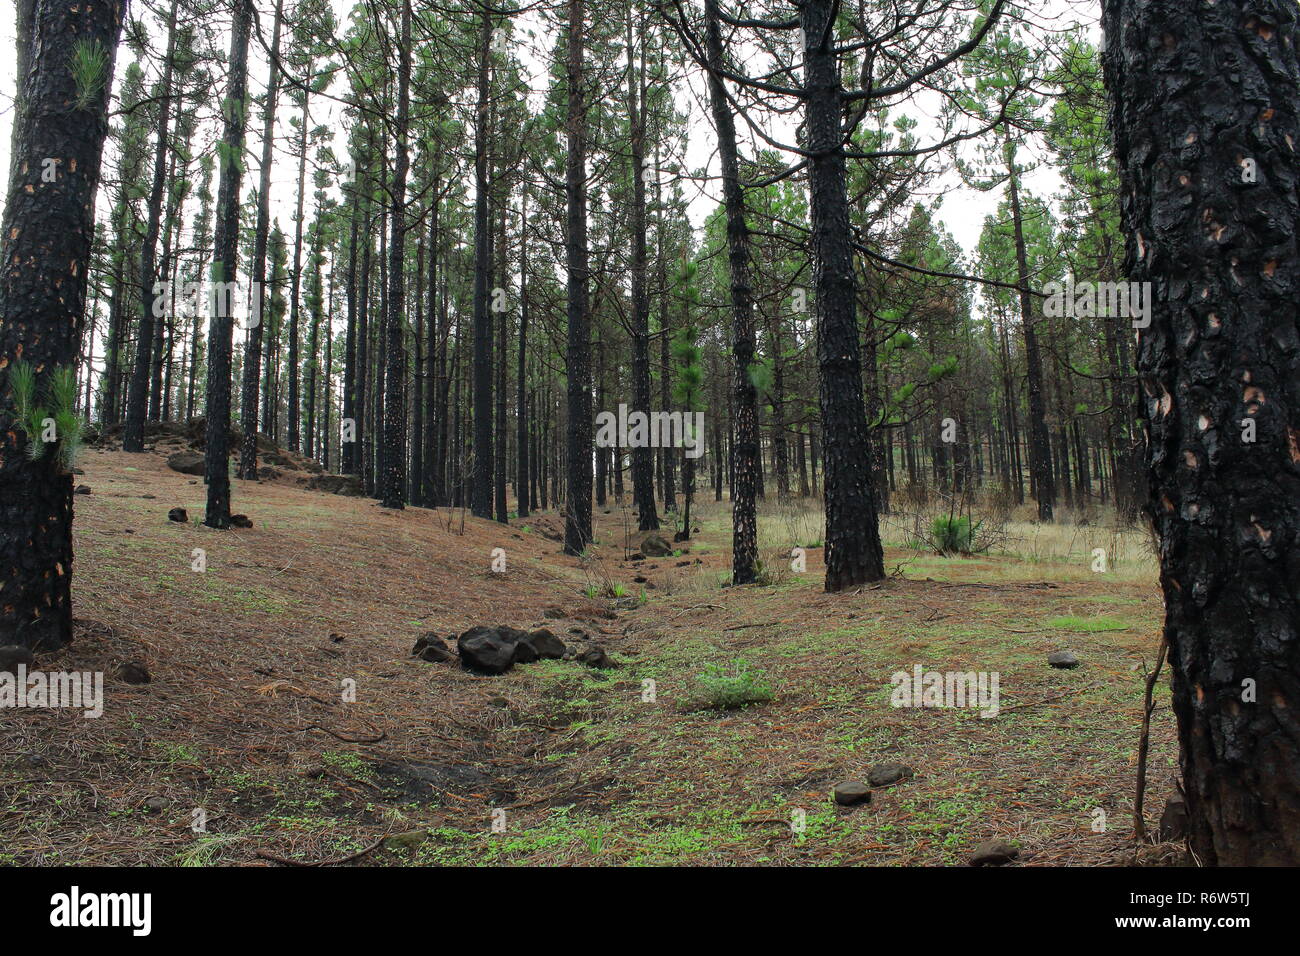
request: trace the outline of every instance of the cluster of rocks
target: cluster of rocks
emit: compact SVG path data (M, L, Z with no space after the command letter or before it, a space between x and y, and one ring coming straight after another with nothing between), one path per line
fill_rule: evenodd
M526 631L502 625L490 626L478 625L457 636L451 634L445 640L432 632L424 634L417 640L412 652L417 658L430 662L449 662L458 659L464 668L472 672L495 675L506 673L516 664L523 664L545 659L570 660L600 669L610 669L618 666L598 644L568 646L549 629ZM454 651L448 642L455 642Z
M834 787L833 794L836 803L842 806L852 806L871 802L872 787L880 788L887 787L914 777L914 772L911 767L900 763L885 763L869 769L866 782L854 780L843 781Z

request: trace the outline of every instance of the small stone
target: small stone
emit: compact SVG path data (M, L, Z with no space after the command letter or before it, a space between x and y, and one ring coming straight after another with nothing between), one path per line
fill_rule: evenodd
M849 806L871 802L871 790L866 784L856 781L844 781L834 787L833 793L836 803L842 806Z
M0 645L0 673L16 673L17 667L21 665L30 668L34 661L33 655L29 649L20 645Z
M151 682L151 676L146 666L138 661L129 661L120 665L118 669L118 676L123 682L134 685L147 684Z
M981 844L974 852L970 858L969 862L971 866L998 866L1003 865L1017 858L1020 854L1019 848L1003 840L993 839Z
M669 544L661 535L651 533L641 543L640 552L648 557L663 557L671 555L673 550Z
M887 763L871 768L868 774L868 783L874 787L886 787L910 778L914 775L913 768L900 763Z
M539 629L531 632L522 639L521 643L527 643L536 653L539 658L546 659L562 659L566 650L566 645L548 629Z
M417 829L385 837L383 844L386 849L391 850L400 849L410 851L414 850L427 841L430 835L428 829Z
M188 517L186 509L177 507L169 510L168 515L168 519L173 522L184 523L188 523Z
M81 495L89 495L93 492L88 485L83 484L77 486L74 491L74 494Z
M580 663L598 669L614 669L618 667L617 663L610 658L603 648L598 645L593 644L579 652L575 659Z
M1072 669L1078 667L1080 663L1076 656L1072 653L1068 651L1057 651L1048 655L1047 661L1050 667L1061 669Z
M146 812L154 814L161 813L166 810L169 805L169 801L165 798L160 796L151 796L143 802L142 807Z
M413 655L426 662L447 662L455 659L455 655L443 639L432 632L427 632L418 638L412 650Z
M253 528L253 522L246 515L240 514L233 514L230 518L230 523L231 527L242 528Z
M1185 802L1181 794L1175 794L1168 799L1161 816L1158 832L1158 842L1180 842L1186 838L1188 820Z

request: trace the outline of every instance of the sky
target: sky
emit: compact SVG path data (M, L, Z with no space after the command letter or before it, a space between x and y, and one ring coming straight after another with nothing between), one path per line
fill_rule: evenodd
M964 186L953 171L916 198L926 200L941 191L945 196L936 216L969 255L976 248L985 217L994 212L1004 193L999 189L984 193ZM713 127L709 119L703 79L695 76L689 89L678 90L678 105L689 114L686 162L689 169L707 168L712 177L718 170ZM1093 0L1039 0L1031 5L1036 17L1063 31L1078 23L1094 43L1101 39L1097 21L1100 5ZM531 75L535 92L545 88L546 78L542 55L550 49L551 39L541 34L544 27L537 15L529 15L516 25L518 55ZM272 216L288 234L292 233L297 171L297 162L283 151L278 154L272 176ZM0 57L0 169L8 169L15 80L13 56ZM717 208L721 195L717 179L685 184L690 217L697 227ZM313 98L312 121L335 129L335 154L347 155L339 105L322 97ZM1047 197L1060 188L1060 180L1045 163L1026 175L1026 186L1029 191ZM936 101L919 98L908 106L918 123L916 133L921 142L931 141L938 128L927 111ZM265 57L255 41L250 54L250 85L257 94L263 91L268 71ZM256 181L260 149L260 120L253 120L248 142L254 153L245 182L246 190ZM0 50L13 51L15 31L15 16L12 6L0 26ZM282 94L277 124L280 139L290 136L289 117L293 111ZM345 25L351 1L333 0L337 22ZM540 34L529 43L523 35L529 28ZM331 91L339 94L344 80L341 74ZM119 53L117 74L120 79L125 58ZM787 129L773 128L770 133L788 133ZM100 209L101 215L106 201L101 192ZM269 16L262 21L269 32ZM155 37L158 47L166 40ZM747 136L742 124L742 140Z

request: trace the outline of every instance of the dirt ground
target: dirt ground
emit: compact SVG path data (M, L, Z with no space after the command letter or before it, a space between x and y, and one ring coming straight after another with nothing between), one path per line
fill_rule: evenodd
M445 510L386 511L370 500L306 491L288 480L234 483L234 509L251 517L253 528L218 532L201 526L203 482L169 470L162 456L89 449L81 462L91 494L76 496L75 643L37 662L43 670L104 671L104 716L90 720L75 710L6 710L0 717L0 864L354 865L441 864L963 865L977 845L996 837L1020 846L1019 865L1116 864L1134 860L1131 816L1144 669L1155 657L1162 609L1151 574L1092 571L1086 549L1057 561L1006 554L976 559L928 557L891 544L888 582L841 595L823 593L816 541L781 541L779 524L765 531L768 584L725 589L729 534L720 505L701 504L699 534L670 557L625 561L625 511L597 509L599 543L586 561L561 555L554 512L499 525ZM411 656L416 637L491 624L550 628L565 641L599 642L620 666L598 671L573 661L540 661L491 678ZM891 674L924 670L998 673L1001 711L891 707ZM700 676L711 663L733 668L738 660L762 672L774 699L740 710L700 709ZM1154 718L1147 807L1153 821L1171 790L1176 755L1171 714L1161 705ZM912 778L874 791L869 805L837 807L831 788L894 761L912 767ZM1072 671L1047 667L1047 654L1070 649L1083 663ZM143 663L151 682L127 684L118 668ZM788 570L793 545L806 546L806 572ZM491 571L493 548L505 549L506 572ZM189 523L168 521L171 507L188 508Z

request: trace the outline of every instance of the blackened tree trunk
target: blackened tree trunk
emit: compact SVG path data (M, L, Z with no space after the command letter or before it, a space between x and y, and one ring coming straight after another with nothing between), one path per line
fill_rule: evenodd
M239 238L240 185L242 180L247 92L247 58L252 16L251 0L235 0L229 63L229 83L222 109L224 119L223 136L218 148L221 163L211 275L217 289L232 289L236 279ZM231 370L233 327L232 311L234 291L216 296L210 323L206 405L205 477L208 487L205 524L222 530L230 526L229 440L231 404Z
M160 85L161 97L158 107L158 130L154 156L153 175L148 204L146 234L141 248L139 281L141 288L142 311L139 326L135 361L129 385L126 422L123 434L123 452L140 452L144 451L144 427L148 413L149 393L156 337L155 327L160 317L155 314L163 295L156 266L156 255L165 195L172 94L171 87L177 35L176 22L178 0L173 0L169 11L167 48Z
M343 474L358 474L357 444L355 440L355 424L357 415L358 345L357 288L358 281L357 246L359 239L360 207L360 177L354 174L350 192L351 209L348 254L346 308L347 312L344 351L344 365L342 399L343 430L340 441L340 469ZM357 157L353 154L354 170Z
M473 318L473 409L474 415L472 512L476 517L491 518L493 503L492 467L493 463L492 430L492 314L489 308L489 285L492 240L488 212L488 130L492 20L485 9L481 15L477 100L474 131L475 147L475 199L474 218L475 240Z
M301 422L299 368L300 363L299 346L300 303L306 175L306 158L308 146L309 106L308 95L304 90L298 148L299 154L295 226L295 237L289 309L288 362L288 398L287 445L290 451L299 451ZM310 77L311 69L310 62L306 72Z
M0 449L0 642L34 648L57 648L72 639L72 475L51 449L33 461L23 447L10 378L15 361L26 361L36 373L37 388L43 391L55 373L74 368L82 331L94 229L93 212L103 146L108 129L106 110L124 7L120 3L71 4L42 0L32 10L30 69L20 75L13 156L0 242ZM98 76L74 78L70 67L77 44L105 55Z
M1179 0L1105 0L1102 15L1108 41L1104 61L1121 182L1121 211L1127 239L1126 271L1132 281L1152 283L1151 324L1140 332L1137 362L1148 442L1149 513L1158 534L1174 712L1177 716L1191 848L1206 865L1300 865L1300 608L1295 557L1300 540L1300 351L1294 346L1300 281L1300 186L1294 148L1300 140L1300 74L1296 4L1286 0L1189 5Z
M632 237L631 286L633 365L633 409L649 416L651 395L649 308L646 286L647 267L645 161L645 103L637 103L645 72L636 70L635 43L637 36L630 23L632 13L630 9L628 32L628 100L633 193L630 223ZM660 524L656 508L653 480L654 451L646 444L631 449L631 463L634 507L638 515L638 528L642 531L657 530ZM616 460L622 453L621 449L615 449Z
M1038 343L1029 282L1029 273L1017 174L1010 152L1008 161L1009 171L1008 189L1012 216L1017 268L1018 295L1026 352L1028 401L1030 422L1029 447L1030 468L1040 521L1052 522L1054 510L1054 489L1050 442L1046 420L1041 353Z
M405 342L405 201L407 174L409 166L408 145L411 65L412 61L410 0L405 0L402 4L398 75L397 113L394 132L396 137L393 176L390 191L390 223L388 283L386 327L386 364L383 427L384 452L381 503L384 508L404 509L406 488L406 423L405 390L406 355Z
M587 295L589 264L587 225L585 72L584 68L585 0L568 0L566 204L567 334L567 379L566 504L564 552L570 555L582 555L592 538L592 419L590 322Z
M508 524L507 484L507 416L508 322L506 313L502 312L498 317L496 329L497 336L496 361L495 404L494 495L496 521ZM502 284L498 289L506 290L508 257L506 238L506 220L509 212L508 191L502 167L498 167L499 190L501 194L499 202L500 227L495 268Z
M885 574L874 496L871 489L871 453L863 399L859 338L846 182L846 166L841 127L842 108L839 64L828 22L837 7L835 0L809 0L799 10L805 45L805 82L806 126L810 153L809 174L820 393L823 429L826 590L832 592L883 578Z
M257 445L259 388L262 353L263 323L269 311L269 292L266 288L266 260L270 226L270 199L271 177L274 154L274 127L279 86L279 47L282 25L282 0L276 0L270 51L270 63L263 124L261 164L252 266L254 313L251 319L245 345L241 409L242 441L238 477L254 481L257 476Z
M423 485L425 506L436 507L443 505L440 476L439 436L444 432L440 418L446 414L441 402L445 361L445 340L441 323L438 319L439 249L440 242L439 215L441 202L439 190L439 168L434 160L432 197L430 213L427 315L426 374L426 413L424 421L424 470L419 479Z
M749 234L745 219L744 198L739 176L734 119L719 72L724 66L718 0L706 0L706 48L709 64L709 84L712 113L717 132L726 212L732 311L734 402L733 556L732 579L737 586L753 582L757 571L757 519L755 498L759 445L757 418L757 392L752 376L755 347L755 325L750 278Z
M518 343L517 371L516 440L516 477L515 488L518 505L518 517L525 518L530 514L529 446L526 381L527 377L526 348L529 316L528 285L529 258L527 245L528 235L528 195L526 189L522 196L520 242L520 323Z

